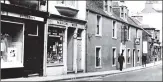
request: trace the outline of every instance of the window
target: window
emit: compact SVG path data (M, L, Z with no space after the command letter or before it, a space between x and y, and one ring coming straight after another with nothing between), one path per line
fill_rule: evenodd
M116 21L113 21L112 28L112 37L115 38L117 37L117 34L116 31L117 33L116 28Z
M110 12L112 12L112 6L110 6Z
M137 61L139 64L140 60L140 50L138 50Z
M130 27L128 25L127 34L128 32L127 36L127 39L130 40Z
M1 55L0 53L1 57L1 69L9 68L22 67L23 67L24 49L24 25L25 24L16 22L8 21L2 21L1 19L1 27L2 25L1 32Z
M112 51L112 55L113 53L112 58L112 65L115 66L116 64L116 48L113 48Z
M131 56L130 49L128 49L127 52L128 52L128 56L127 63L130 63Z
M64 29L59 28L49 27L48 32L48 36L47 51L47 66L64 65L63 64L63 47L64 33Z
M66 6L75 7L75 0L69 0L71 1L63 0L58 0L57 3L57 4L61 4Z
M29 26L28 31L28 36L38 36L38 25L35 23L29 23L28 26Z
M102 35L101 30L102 32L102 20L100 15L97 15L97 22L96 31L96 35Z
M95 58L96 62L96 67L100 67L101 65L101 47L96 47L95 52L96 60Z
M124 17L124 9L125 8L121 7L121 17Z
M104 3L104 11L108 11L108 0L105 0Z

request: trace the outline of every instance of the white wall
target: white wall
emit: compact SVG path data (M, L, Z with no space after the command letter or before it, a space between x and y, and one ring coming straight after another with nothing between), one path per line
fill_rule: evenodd
M76 3L77 7L75 7L79 10L76 18L78 19L85 20L86 18L86 1L82 0L84 1L76 1ZM60 15L60 14L55 7L55 5L58 5L56 1L49 0L48 7L49 5L49 9L48 9L51 14L55 14ZM46 6L42 6L41 9L42 11L46 11L47 7L46 8L47 4L46 3Z

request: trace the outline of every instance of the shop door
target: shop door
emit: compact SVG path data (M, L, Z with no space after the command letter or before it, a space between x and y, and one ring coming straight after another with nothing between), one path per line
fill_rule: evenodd
M26 25L25 41L24 56L25 60L24 58L24 64L25 68L24 70L26 74L32 74L36 73L38 74L42 73L43 67L43 46L44 48L43 44L44 46L43 38L44 38L43 36L44 32L43 28L41 28L40 26L38 35L28 35L33 33L30 32L34 30L32 29L37 27L38 26L34 24L38 24L36 23L32 24L28 22Z
M68 30L67 39L67 70L69 73L73 72L73 67L74 53L74 40L73 36L74 34L75 28L70 28L69 26Z
M79 39L77 41L77 71L82 71L81 66L81 57L82 49L81 44L82 46L82 41L83 40Z

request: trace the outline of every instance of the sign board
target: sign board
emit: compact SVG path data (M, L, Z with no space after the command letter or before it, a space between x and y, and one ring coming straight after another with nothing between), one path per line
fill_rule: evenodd
M143 53L148 53L148 50L147 41L143 41Z
M1 10L1 15L5 15L14 17L27 19L39 21L42 21L43 23L44 19L44 18L39 17L30 15L19 14L10 12L2 11Z
M77 24L75 23L73 23L61 20L56 20L48 19L48 24L51 25L57 24L55 25L61 25L71 27L77 27Z
M135 45L140 45L140 38L136 38L135 41Z

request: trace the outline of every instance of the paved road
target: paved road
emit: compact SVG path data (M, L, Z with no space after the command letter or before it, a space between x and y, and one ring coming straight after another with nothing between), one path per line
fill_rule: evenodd
M88 78L84 78L80 79L72 80L71 81L162 81L162 65L160 65L158 66L152 67L144 69L134 71L125 73L117 74L113 75L103 76ZM67 80L69 81L71 80Z

